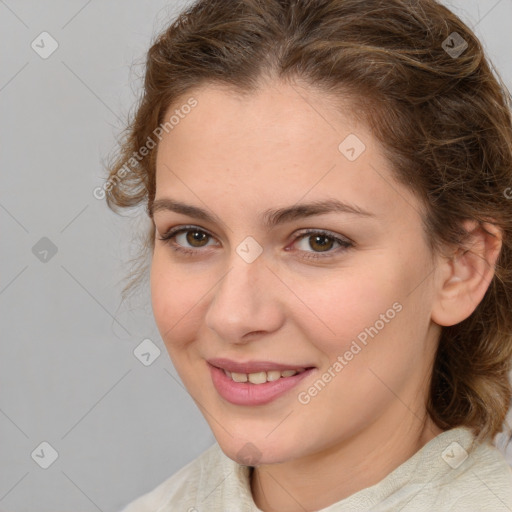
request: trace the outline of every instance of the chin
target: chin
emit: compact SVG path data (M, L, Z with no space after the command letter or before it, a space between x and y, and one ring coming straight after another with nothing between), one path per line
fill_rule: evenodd
M225 455L236 462L242 465L253 466L282 463L297 457L297 449L291 446L287 447L283 446L281 439L277 439L271 442L263 437L261 441L255 438L252 442L246 438L242 440L232 438L227 435L222 439L216 439Z

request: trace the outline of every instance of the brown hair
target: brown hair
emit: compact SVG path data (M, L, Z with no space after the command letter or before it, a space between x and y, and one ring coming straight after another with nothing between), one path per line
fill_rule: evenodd
M425 230L433 250L448 245L465 247L467 235L461 225L462 220L491 221L503 231L503 244L492 282L473 315L456 325L443 328L433 369L427 411L442 430L467 425L483 440L500 432L511 401L512 319L512 136L510 93L484 56L482 46L472 31L454 14L434 0L198 0L187 9L155 40L147 55L144 93L115 158L110 164L106 199L112 210L144 204L149 214L155 191L155 161L157 146L144 158L133 160L132 155L153 140L168 108L199 87L214 83L224 85L241 94L256 91L264 79L297 80L337 98L351 97L358 113L381 143L399 181L411 189L425 205ZM154 225L147 237L146 249L154 248ZM138 270L126 291L141 277Z

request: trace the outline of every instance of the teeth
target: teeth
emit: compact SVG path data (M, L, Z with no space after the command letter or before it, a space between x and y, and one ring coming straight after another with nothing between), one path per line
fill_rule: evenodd
M247 374L233 372L232 374L231 372L231 378L236 382L247 382L248 378Z
M305 368L300 368L296 370L287 370L281 371L275 370L264 372L266 371L252 373L248 374L243 373L231 372L224 370L224 373L235 382L243 383L244 382L249 382L253 384L262 384L262 383L275 381L283 377L289 377L294 375L305 371Z
M266 382L267 380L267 376L265 371L261 372L260 372L248 374L248 381L254 384L261 384Z
M274 381L280 378L281 378L281 372L276 370L272 371L270 371L266 372L267 378L266 376L267 381Z

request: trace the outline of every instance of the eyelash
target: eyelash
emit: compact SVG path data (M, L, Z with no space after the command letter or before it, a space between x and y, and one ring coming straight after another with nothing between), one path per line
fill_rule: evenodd
M340 252L354 247L354 243L346 239L342 239L327 231L310 229L302 232L294 238L293 243L308 236L315 235L324 236L338 243L342 247L336 248L339 250L331 250L323 252L315 252L303 251L307 253L301 257L305 259L316 259L332 257ZM214 237L207 232L197 227L189 225L187 226L172 228L162 236L157 237L159 240L163 241L170 246L172 250L184 254L195 256L200 252L200 249L187 249L176 243L173 239L178 235L184 232L195 231L205 234L210 237Z

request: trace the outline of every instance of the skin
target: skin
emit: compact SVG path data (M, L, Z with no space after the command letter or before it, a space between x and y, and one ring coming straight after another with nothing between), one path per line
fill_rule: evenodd
M473 252L446 251L452 258L430 253L423 228L421 203L409 190L395 181L382 149L369 130L351 115L349 99L344 110L335 112L332 99L311 89L278 82L263 85L257 93L243 97L211 84L193 91L198 104L158 145L156 199L168 197L209 210L223 221L211 223L167 210L154 211L156 237L151 270L152 305L157 325L178 374L205 417L225 455L243 464L248 442L257 447L258 459L250 482L255 504L264 511L291 512L324 508L364 488L376 484L442 431L427 417L425 407L432 364L442 325L452 325L469 316L485 293L500 246L499 233L491 237L474 225ZM314 373L289 392L268 404L250 407L230 404L214 389L206 360L217 356L240 361L266 360L317 368ZM297 219L268 230L260 218L265 210L333 197L373 213L370 218L346 213L332 213ZM397 302L402 308L307 405L298 402L297 394L309 388L347 350L358 334L374 324ZM157 239L171 228L190 224L210 235L201 243L180 234L174 242L197 252L190 256L174 251L169 243ZM329 238L326 252L300 231L309 228L324 230L353 241L355 245L345 250ZM367 148L355 161L349 161L337 148L348 134L356 134ZM235 249L249 235L263 247L263 253L251 263L245 262ZM304 258L319 253L319 259Z

